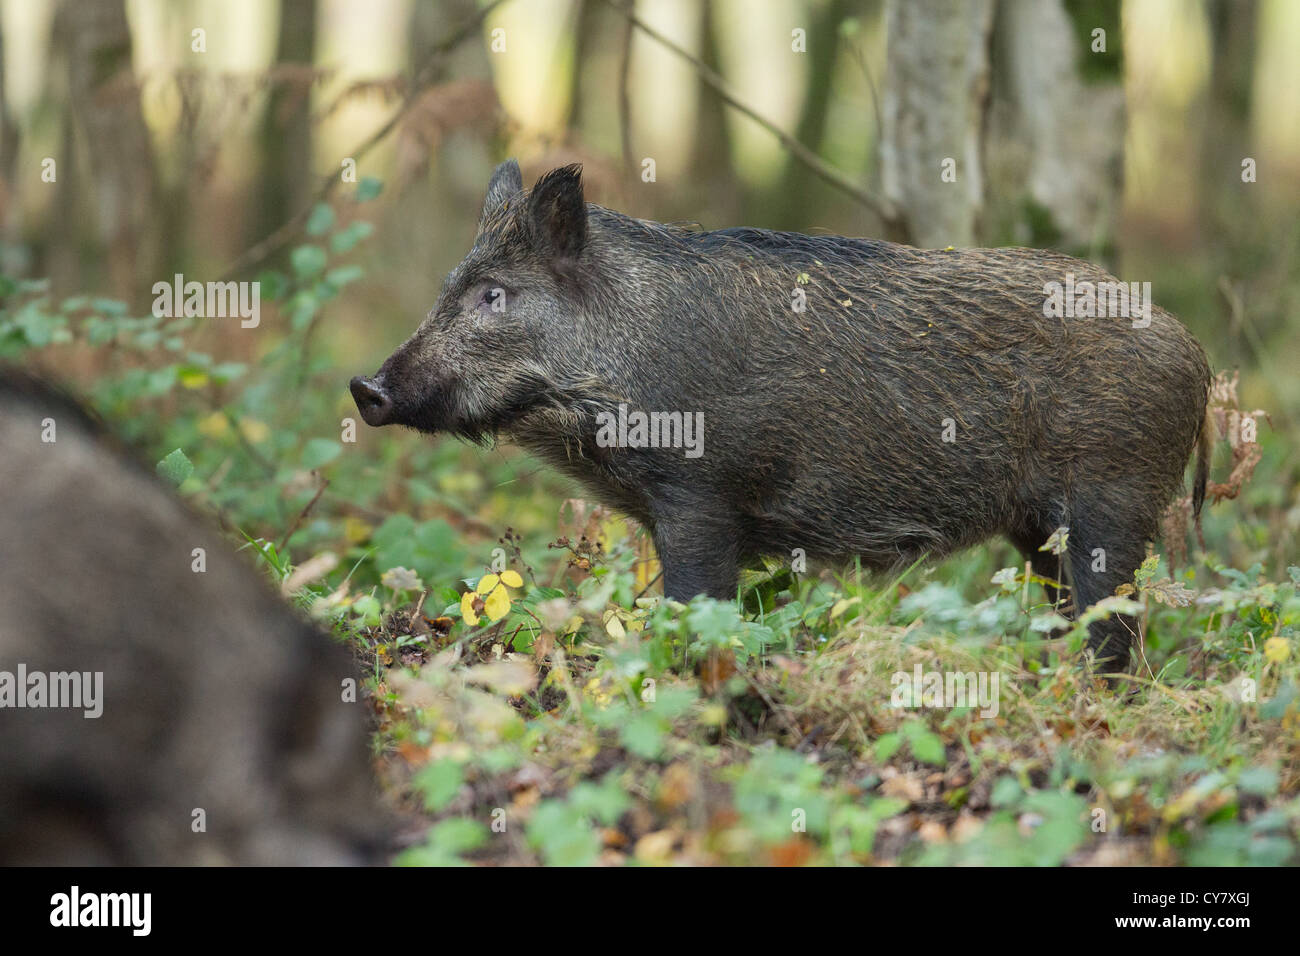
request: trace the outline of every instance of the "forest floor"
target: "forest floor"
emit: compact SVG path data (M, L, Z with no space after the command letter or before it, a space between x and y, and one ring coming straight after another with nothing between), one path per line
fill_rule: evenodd
M526 567L485 575L471 596L428 611L397 599L383 607L379 624L353 633L359 652L373 675L377 765L409 821L398 862L417 864L776 864L1219 865L1295 863L1300 835L1300 655L1293 653L1299 567L1280 582L1228 570L1185 608L1161 602L1171 582L1156 578L1154 558L1139 592L1148 644L1161 644L1158 673L1148 655L1113 688L1089 677L1079 663L1082 628L1060 631L1056 608L1014 568L998 574L976 604L920 566L889 581L750 575L748 605L699 599L687 607L640 594L649 571L634 573L645 547L634 534L608 555L582 542L556 549L558 587L538 586ZM1186 633L1191 616L1201 634L1195 646L1169 651L1167 632Z

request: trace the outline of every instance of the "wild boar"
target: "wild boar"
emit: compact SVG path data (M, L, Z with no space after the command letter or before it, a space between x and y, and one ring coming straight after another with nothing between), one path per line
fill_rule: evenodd
M1066 571L1076 608L1087 607L1131 579L1200 439L1193 492L1198 511L1204 494L1209 433L1205 422L1210 371L1203 349L1172 315L1134 296L1097 266L1054 252L1020 248L925 250L869 239L738 228L704 231L636 219L585 201L579 166L554 169L525 193L518 165L509 160L491 178L473 247L447 278L429 316L371 378L353 378L350 391L369 425L397 424L479 440L501 433L543 457L651 530L662 564L667 595L735 597L739 568L762 555L803 556L885 569L1006 535L1042 575L1057 578L1057 558L1038 550L1058 527L1069 527ZM1102 671L1126 667L1134 621L1116 616L1091 627L1088 646Z

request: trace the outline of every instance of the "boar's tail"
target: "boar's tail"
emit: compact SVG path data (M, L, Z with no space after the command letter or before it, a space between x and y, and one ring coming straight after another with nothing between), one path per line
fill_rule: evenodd
M1193 494L1193 510L1199 527L1200 514L1206 493L1210 462L1212 455L1215 427L1208 399L1205 412L1198 436Z

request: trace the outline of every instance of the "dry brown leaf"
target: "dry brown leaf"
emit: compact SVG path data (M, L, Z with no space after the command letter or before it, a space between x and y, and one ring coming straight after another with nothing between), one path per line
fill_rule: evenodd
M911 803L920 801L924 795L924 787L922 782L915 774L901 774L884 780L880 786L882 795L904 799Z

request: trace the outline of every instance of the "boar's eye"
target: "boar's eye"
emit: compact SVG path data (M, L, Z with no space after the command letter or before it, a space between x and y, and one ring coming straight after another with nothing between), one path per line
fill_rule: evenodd
M483 312L503 313L506 308L507 293L504 287L493 282L487 282L481 290L477 303L477 308Z

